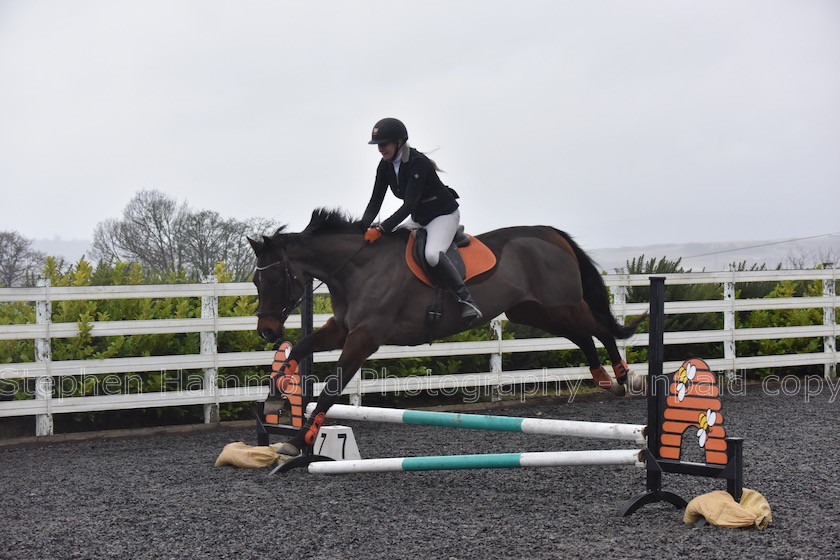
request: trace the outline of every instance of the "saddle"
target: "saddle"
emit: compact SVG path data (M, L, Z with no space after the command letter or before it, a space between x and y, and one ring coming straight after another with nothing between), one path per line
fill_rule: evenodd
M486 245L476 238L464 233L464 227L460 226L450 246L445 253L461 274L461 278L466 282L472 278L490 270L496 265L496 257ZM426 229L417 229L410 233L406 247L405 258L408 266L418 279L431 287L436 287L434 282L430 278L429 267L425 260Z

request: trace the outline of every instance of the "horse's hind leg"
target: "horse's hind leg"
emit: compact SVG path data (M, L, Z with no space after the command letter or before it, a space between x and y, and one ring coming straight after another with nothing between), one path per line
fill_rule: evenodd
M596 333L595 336L604 346L608 354L617 382L623 385L627 380L627 375L629 368L619 352L615 338L611 334Z
M572 336L566 335L568 339L578 346L583 352L590 369L590 373L598 386L603 389L617 396L622 396L626 393L623 385L614 382L601 363L594 343L591 336L583 335L578 335Z
M592 336L599 328L597 321L590 311L586 303L582 302L576 306L569 306L548 308L534 302L529 302L518 305L507 310L506 313L510 321L538 328L550 333L567 338L582 350L589 366L591 375L600 388L619 396L624 395L625 389L623 385L614 382L601 363ZM615 356L619 352L615 347Z
M597 332L595 336L604 346L608 354L615 376L617 382L622 385L627 385L632 393L644 393L644 377L633 373L619 352L615 338L610 333Z

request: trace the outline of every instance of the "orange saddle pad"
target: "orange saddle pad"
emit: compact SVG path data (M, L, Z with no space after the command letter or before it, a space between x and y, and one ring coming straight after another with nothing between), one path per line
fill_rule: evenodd
M496 265L496 257L488 247L475 237L468 235L470 241L469 246L458 248L459 253L464 262L466 270L466 282L472 278L490 270ZM416 277L428 285L434 287L433 283L424 272L413 256L414 236L414 232L410 233L406 247L405 256L407 265Z

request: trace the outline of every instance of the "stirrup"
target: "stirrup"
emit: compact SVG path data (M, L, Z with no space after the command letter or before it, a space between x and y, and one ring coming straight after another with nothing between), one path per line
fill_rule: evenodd
M483 318L483 314L475 303L468 301L459 299L459 303L463 306L462 313L462 319L468 326Z

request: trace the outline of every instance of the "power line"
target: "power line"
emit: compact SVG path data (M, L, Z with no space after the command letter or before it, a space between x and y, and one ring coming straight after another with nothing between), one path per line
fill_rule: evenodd
M683 260L702 257L742 251L744 250L764 247L812 239L840 235L840 231L833 233L829 233L810 236L760 244L756 245L741 247L733 249L718 251L683 257Z

